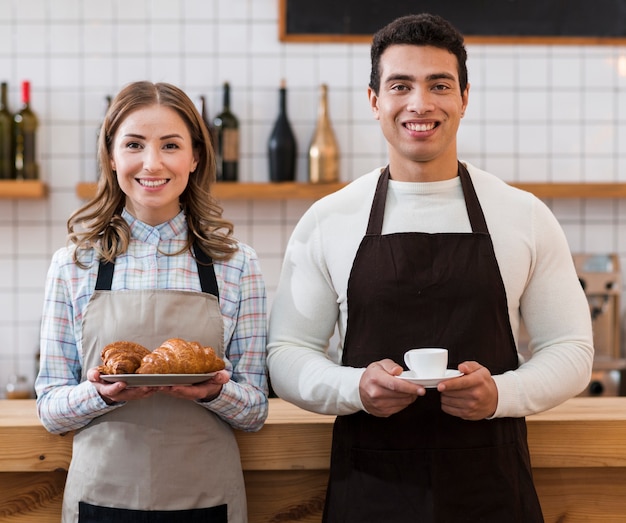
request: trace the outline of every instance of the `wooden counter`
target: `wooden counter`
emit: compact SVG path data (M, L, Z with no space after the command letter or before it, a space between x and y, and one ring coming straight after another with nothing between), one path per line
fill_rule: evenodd
M623 522L626 513L626 397L608 398L575 398L552 410L528 418L529 441L536 484L547 522ZM271 399L268 422L258 434L237 432L249 498L250 523L265 522L319 522L325 492L333 418L305 412L278 399ZM2 400L0 406L0 522L58 523L65 473L71 458L71 435L61 436L48 434L37 419L34 400Z

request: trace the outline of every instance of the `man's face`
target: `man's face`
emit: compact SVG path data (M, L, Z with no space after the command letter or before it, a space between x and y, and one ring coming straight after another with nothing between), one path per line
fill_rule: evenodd
M414 172L416 162L422 166L431 165L446 165L457 160L456 135L468 101L469 84L464 93L460 92L457 58L446 50L430 46L392 45L383 52L380 62L381 80L378 96L369 88L368 94L373 112L389 145L389 156L394 178L403 179L405 173Z

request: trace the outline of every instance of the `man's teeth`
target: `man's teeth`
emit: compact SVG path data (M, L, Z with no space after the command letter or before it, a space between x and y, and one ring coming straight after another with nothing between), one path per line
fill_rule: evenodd
M138 180L140 184L140 185L148 187L157 187L163 185L167 183L167 179L155 180L150 180L140 179Z
M405 125L407 129L411 130L412 131L427 131L431 130L435 127L435 123L434 122L426 123L421 123L407 122Z

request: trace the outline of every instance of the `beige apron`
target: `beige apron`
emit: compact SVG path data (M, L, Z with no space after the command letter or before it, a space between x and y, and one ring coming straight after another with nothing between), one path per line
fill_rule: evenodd
M77 523L79 501L100 507L113 507L146 511L175 511L227 505L228 522L247 522L245 489L238 447L231 427L217 416L193 401L183 400L158 393L149 398L131 402L92 421L75 435L72 461L69 469L63 505L63 523ZM87 370L101 363L100 351L105 345L117 340L130 340L153 349L169 337L179 337L214 347L219 356L223 356L223 322L217 297L203 292L156 290L96 291L87 306L83 321L84 381Z

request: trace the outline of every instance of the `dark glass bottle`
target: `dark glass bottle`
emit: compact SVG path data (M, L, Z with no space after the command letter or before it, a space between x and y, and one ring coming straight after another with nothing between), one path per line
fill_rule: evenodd
M6 82L2 82L0 86L0 179L10 179L14 178L13 127L13 116L8 108L8 87Z
M209 135L210 142L214 150L216 149L217 138L216 137L216 131L215 127L212 122L209 118L208 111L208 107L205 96L201 95L199 98L200 102L200 111L202 119L204 122Z
M239 122L236 116L231 112L230 105L230 87L229 83L224 83L223 90L223 111L215 117L213 122L215 127L217 140L216 154L217 160L217 179L220 181L229 181L234 182L238 180L239 153Z
M279 113L268 142L269 174L270 180L274 182L294 181L296 176L297 143L288 119L286 107L286 84L284 80L281 83L279 91Z
M104 99L103 105L102 120L98 126L96 132L96 175L99 179L101 172L99 147L100 145L100 136L105 119L112 102L112 97L108 94Z
M13 122L14 135L15 161L15 170L16 178L30 180L38 179L39 175L39 171L36 159L36 134L38 126L38 120L35 114L31 109L30 104L30 82L24 81L22 84L22 108L14 115Z

